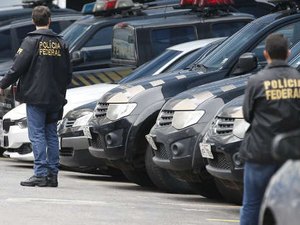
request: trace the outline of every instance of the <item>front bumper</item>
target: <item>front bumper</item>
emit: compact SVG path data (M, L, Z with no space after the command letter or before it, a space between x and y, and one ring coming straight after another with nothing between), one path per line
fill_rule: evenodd
M12 159L20 161L33 162L34 160L34 156L32 151L28 153L23 154L19 152L13 151L5 151L3 154L3 156L8 157Z
M89 145L88 138L89 137L84 136L83 131L81 130L76 129L76 131L72 132L73 131L64 132L60 134L60 164L61 164L68 167L75 168L91 167L100 168L105 167L105 165L104 161L98 158L92 156L88 150Z
M157 146L157 150L153 151L155 155L153 159L154 163L160 167L165 169L177 171L189 171L193 170L193 157L197 142L199 136L205 128L206 123L199 123L181 130L178 130L171 126L163 127L156 127L152 129L150 135Z
M24 144L30 143L30 141L28 135L28 129L26 128L21 129L18 125L13 125L12 127L11 125L8 132L3 132L3 142L1 143L1 147L8 149L17 149L21 147Z
M239 148L241 144L242 140L229 143L223 142L221 140L217 141L215 138L213 142L209 140L207 142L212 144L212 152L215 159L208 159L208 164L206 167L207 171L215 177L225 180L235 181L236 182L243 183L243 166L244 166L243 162L239 157Z
M132 128L137 116L131 115L120 119L116 121L111 121L106 118L102 120L98 120L96 119L92 121L92 125L90 128L92 139L89 139L89 150L91 154L95 157L100 158L111 160L122 160L128 157L127 152L128 147L127 144L130 143L134 143L135 135L131 135L129 138L129 134Z

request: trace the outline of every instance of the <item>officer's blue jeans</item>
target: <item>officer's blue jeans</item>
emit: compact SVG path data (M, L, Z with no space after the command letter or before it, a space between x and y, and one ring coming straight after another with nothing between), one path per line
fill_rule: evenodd
M52 174L56 175L58 173L59 159L59 145L57 131L57 119L55 122L55 118L58 118L58 114L57 110L53 112L53 106L47 105L35 105L27 104L26 110L27 112L27 118L28 130L29 138L31 142L34 156L34 174L37 176L47 176L48 174ZM53 118L53 120L50 119Z
M273 174L277 171L278 167L277 165L268 165L258 164L246 162L244 168L244 185L243 202L243 206L240 211L240 225L257 225L259 220L259 213L264 194L267 186Z

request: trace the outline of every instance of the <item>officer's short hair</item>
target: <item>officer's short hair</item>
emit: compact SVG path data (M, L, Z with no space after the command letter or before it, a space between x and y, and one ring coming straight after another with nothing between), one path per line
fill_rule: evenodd
M51 17L51 12L49 8L45 6L37 6L33 9L32 13L32 17L33 21L36 26L44 26L48 25L50 17Z
M271 58L271 59L286 60L286 59L288 55L289 47L288 43L288 39L283 36L285 35L279 34L272 34L267 37L266 42L265 50L266 50Z

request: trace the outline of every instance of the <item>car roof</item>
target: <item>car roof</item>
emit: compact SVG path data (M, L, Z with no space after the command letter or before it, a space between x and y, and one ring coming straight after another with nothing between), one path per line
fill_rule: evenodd
M175 13L182 13L186 12L186 13L190 12L190 9L179 9L173 10L175 9L171 6L166 6L168 7L160 8L151 8L143 10L142 10L140 15L131 16L123 17L117 14L118 15L106 16L108 17L102 16L96 16L90 15L85 17L80 20L79 20L75 23L90 25L95 25L105 23L115 23L120 21L129 20L145 20L146 15L147 16L156 15L164 13L168 16L171 15L175 15Z
M27 16L31 16L32 10L32 8L27 7L23 7L20 5L21 6L3 7L0 10L0 21L16 19ZM62 14L71 13L75 13L79 14L80 13L76 11L71 9L63 9L56 7L52 7L51 10L52 15L57 14L64 15Z
M220 40L225 39L224 37L220 38L213 38L198 40L184 43L173 46L168 48L168 50L173 50L177 51L188 52L198 49L207 45L208 44L212 43L212 42Z
M231 20L242 19L254 19L254 16L250 15L251 14L237 13L231 13L227 15L219 17L201 17L197 14L183 15L170 17L156 18L151 18L144 20L136 20L125 22L126 23L130 26L146 28L147 27L153 27L157 26L175 24L173 25L178 25L181 23L185 23L188 21L191 23L199 22L200 21L204 23L206 22L221 21Z
M21 23L24 23L32 20L31 17L32 16L25 16L23 17L10 19L8 20L0 21L0 28L1 28L8 25L13 25ZM70 17L76 19L78 19L83 16L80 14L68 13L64 13L66 14L55 14L51 15L51 18L54 20L58 19L56 18L61 18Z

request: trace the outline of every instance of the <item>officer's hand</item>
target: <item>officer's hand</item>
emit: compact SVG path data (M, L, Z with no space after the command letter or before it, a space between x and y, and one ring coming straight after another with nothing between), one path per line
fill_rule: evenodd
M4 89L0 88L0 95L4 95Z

